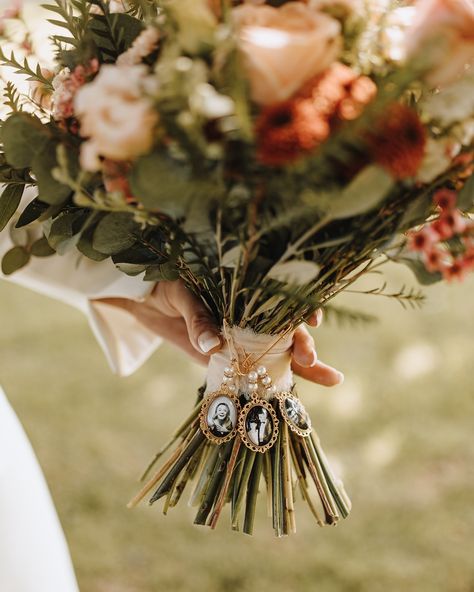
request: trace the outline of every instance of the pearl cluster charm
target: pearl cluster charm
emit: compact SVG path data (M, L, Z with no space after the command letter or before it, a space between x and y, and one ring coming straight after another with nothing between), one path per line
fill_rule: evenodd
M270 396L276 394L276 386L272 384L272 379L268 374L267 369L263 366L259 366L257 369L257 374L263 387L265 388L266 395Z
M273 396L276 392L276 387L273 385L272 380L264 366L260 366L255 370L251 371L246 375L247 381L247 390L250 396L256 396L261 386L265 392L265 396ZM237 375L236 371L231 367L225 367L222 383L228 390L228 391L234 395L238 394L239 390L237 382L241 375Z
M237 386L235 383L235 372L233 368L229 367L225 367L224 371L223 384L227 386L228 390L233 394L237 394L238 390Z

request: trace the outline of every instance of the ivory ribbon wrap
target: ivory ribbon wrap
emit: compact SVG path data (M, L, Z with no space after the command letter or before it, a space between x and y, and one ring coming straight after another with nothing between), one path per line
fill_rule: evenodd
M219 352L211 356L208 368L206 394L217 391L222 384L225 367L232 367L232 359L237 359L240 366L244 361L247 355L251 354L256 361L254 370L260 366L265 366L267 371L278 391L289 391L293 385L293 374L291 368L291 352L293 341L293 333L289 333L280 339L278 335L272 335L258 334L250 329L242 329L235 326L222 331L226 344ZM235 383L243 389L248 385L245 377L241 377L239 383L237 378Z

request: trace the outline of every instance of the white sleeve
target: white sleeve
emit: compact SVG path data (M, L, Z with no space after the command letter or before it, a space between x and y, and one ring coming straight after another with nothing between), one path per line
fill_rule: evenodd
M129 277L119 271L109 259L101 262L91 261L76 251L62 256L54 256L46 258L32 258L26 267L9 276L3 276L0 270L0 277L71 305L82 311L87 317L92 330L106 356L113 371L122 376L130 375L142 365L161 343L161 339L127 311L95 301L102 298L128 298L134 300L143 300L153 288L153 284L143 281L141 277ZM0 258L13 246L9 233L6 228L0 235Z

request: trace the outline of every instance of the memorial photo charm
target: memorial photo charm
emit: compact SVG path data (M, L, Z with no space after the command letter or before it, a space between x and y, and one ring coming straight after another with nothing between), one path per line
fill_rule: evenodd
M240 408L238 401L226 390L221 390L209 395L204 402L201 409L200 420L200 427L206 438L215 443L220 444L227 442L236 436L237 432L237 425Z
M299 435L304 437L309 435L312 431L311 420L309 415L300 400L296 397L288 393L282 393L279 399L279 404L281 413L291 430Z
M276 413L271 404L262 399L257 401L255 400L248 403L244 407L240 416L238 430L245 445L250 449L256 452L265 452L271 448L277 439L278 433L278 421Z

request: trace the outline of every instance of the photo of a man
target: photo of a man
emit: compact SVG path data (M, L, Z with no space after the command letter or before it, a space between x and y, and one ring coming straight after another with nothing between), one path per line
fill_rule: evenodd
M256 406L249 411L246 422L246 426L247 434L251 442L257 446L264 446L270 441L273 431L273 423L268 411L264 407Z

